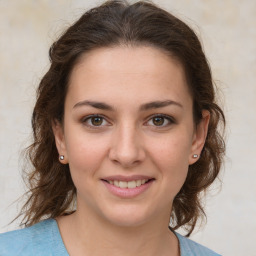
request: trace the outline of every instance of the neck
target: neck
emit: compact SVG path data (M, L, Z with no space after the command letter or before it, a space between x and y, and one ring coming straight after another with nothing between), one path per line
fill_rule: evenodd
M175 256L179 255L178 248L178 240L174 234L168 229L169 217L165 216L166 221L162 221L164 216L159 216L158 220L131 227L118 226L91 215L78 210L78 211L69 216L62 217L58 221L63 239L67 249L70 255L109 255L114 256L119 255L126 256L130 255L145 256L162 255Z

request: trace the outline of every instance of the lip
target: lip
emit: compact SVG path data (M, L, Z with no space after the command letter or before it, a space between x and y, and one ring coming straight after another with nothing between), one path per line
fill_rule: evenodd
M100 179L110 193L120 198L125 198L127 199L136 197L140 195L150 188L155 180L154 178L148 176L140 175L126 176L118 175L114 175L116 176L110 176L103 178L105 179ZM134 188L121 188L107 182L108 181L112 181L116 180L121 181L127 181L142 180L145 179L149 180L148 182L144 184Z
M115 176L110 176L102 178L102 180L114 181L115 180L121 181L125 181L129 182L127 181L142 180L144 179L149 180L154 179L153 177L142 175L135 175L129 176L117 175L113 175Z

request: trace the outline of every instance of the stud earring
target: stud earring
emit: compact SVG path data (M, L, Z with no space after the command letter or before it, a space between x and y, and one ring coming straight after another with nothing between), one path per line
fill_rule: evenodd
M62 155L60 155L59 158L60 160L64 160L64 156Z
M193 157L194 158L198 158L198 154L194 154Z

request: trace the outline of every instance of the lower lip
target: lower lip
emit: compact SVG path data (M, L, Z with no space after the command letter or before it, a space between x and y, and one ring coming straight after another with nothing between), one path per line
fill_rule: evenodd
M106 181L102 180L104 184L109 191L116 196L123 198L132 198L137 196L141 194L147 190L152 184L154 180L150 180L150 181L140 186L133 188L122 188L115 186L111 184Z

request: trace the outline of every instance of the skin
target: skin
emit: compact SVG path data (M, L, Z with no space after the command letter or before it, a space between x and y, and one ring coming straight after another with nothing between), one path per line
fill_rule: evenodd
M59 154L64 156L63 164L69 164L73 181L77 189L77 210L73 215L60 217L57 220L64 243L70 255L179 255L178 242L177 238L168 228L173 199L182 186L186 178L189 166L197 161L193 154L200 154L206 138L209 119L209 114L204 111L202 120L196 127L193 120L192 107L192 99L187 86L182 66L176 61L160 50L152 47L119 47L97 49L85 54L72 71L65 103L64 120L63 126L57 122L53 125L53 129ZM135 175L145 175L154 179L149 188L138 196L130 198L122 198L112 194L106 187L102 179L112 175L130 176ZM145 104L152 102L167 102L173 102L165 106L154 108L145 108ZM109 105L112 109L98 109L99 105L90 106L84 102L99 102ZM89 116L94 114L101 115L96 127ZM153 119L156 114L159 119Z

